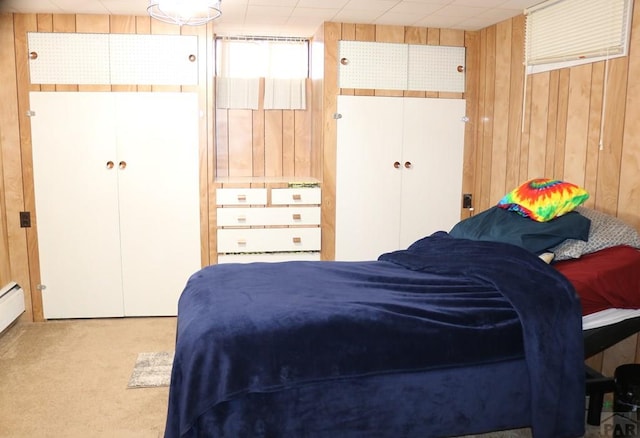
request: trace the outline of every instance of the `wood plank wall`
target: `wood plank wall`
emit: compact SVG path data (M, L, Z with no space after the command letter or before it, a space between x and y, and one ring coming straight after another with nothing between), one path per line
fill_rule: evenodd
M231 109L216 109L216 178L235 177L320 177L312 173L311 136L311 118L313 102L313 94L310 79L306 82L307 110L264 110L264 78L260 79L259 110Z
M337 95L391 96L425 98L467 98L467 113L471 119L475 119L476 111L475 99L478 94L479 64L478 50L479 44L478 32L467 32L459 30L381 25L365 25L359 24L326 22L313 39L321 39L323 43L324 58L319 67L312 65L314 81L314 92L321 89L323 94L322 108L318 108L313 117L317 119L313 126L322 126L323 171L322 214L322 260L332 260L335 256L335 248L336 144L336 125L333 115L337 110ZM450 93L427 91L342 89L338 88L338 44L341 40L440 45L466 47L467 51L465 93ZM475 150L476 137L473 130L473 124L467 123L466 129L462 193L473 193ZM467 210L461 211L461 218L468 214Z
M529 178L544 177L564 179L583 186L591 193L587 206L618 216L636 228L640 228L640 131L637 121L640 115L640 85L635 79L640 72L640 4L635 3L630 52L628 57L526 76L522 62L523 54L524 16L519 16L482 30L479 34L479 72L477 115L472 118L476 140L473 189L476 211L481 211L495 204L506 192ZM635 335L587 361L591 366L611 376L618 364L640 361L639 338Z
M92 15L20 14L0 14L0 131L0 252L0 286L11 280L18 282L25 290L27 311L21 320L32 321L41 321L43 317L41 294L37 287L40 281L37 235L37 215L35 209L31 147L30 121L26 113L29 108L29 91L94 91L197 92L203 112L200 125L201 258L203 265L208 264L210 255L209 238L209 182L212 169L213 131L214 114L207 109L212 107L212 94L206 91L212 89L212 53L213 27L178 27L152 20L148 17ZM199 86L88 85L31 85L29 80L27 32L73 32L151 34L189 34L198 36ZM19 228L19 211L32 211L32 228Z

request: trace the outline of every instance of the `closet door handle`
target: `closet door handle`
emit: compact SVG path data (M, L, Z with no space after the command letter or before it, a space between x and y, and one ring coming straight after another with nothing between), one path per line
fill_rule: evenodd
M404 167L408 169L412 168L412 163L408 161L404 163Z
M120 161L119 164L119 168L123 170L127 167L127 165L126 161Z
M110 170L111 169L114 167L114 162L112 161L107 161L106 166L106 168Z
M401 164L400 162L396 161L396 163L395 161L393 165L396 169L400 168Z

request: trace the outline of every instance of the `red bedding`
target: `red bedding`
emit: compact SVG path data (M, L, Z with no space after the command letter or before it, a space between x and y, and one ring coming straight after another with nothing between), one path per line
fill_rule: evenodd
M592 313L610 308L640 308L640 250L627 246L616 246L585 255L578 259L567 260L558 262L553 265L571 281L581 299L583 315L587 315Z

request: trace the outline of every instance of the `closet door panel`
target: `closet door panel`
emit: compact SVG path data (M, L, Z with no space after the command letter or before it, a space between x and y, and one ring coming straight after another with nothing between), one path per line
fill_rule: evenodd
M460 219L460 213L462 182L462 168L464 148L464 129L465 101L461 99L422 99L410 98L405 100L403 140L403 174L401 195L402 215L400 246L405 248L415 241L436 231L449 231Z
M120 93L117 100L118 134L118 164L123 161L125 168L118 168L124 304L125 316L176 315L177 301L189 276L201 267L200 252L198 138L199 113L196 93Z
M110 169L107 163L116 161L113 97L107 93L31 92L30 96L31 110L36 113L31 119L36 212L42 284L47 287L43 292L44 318L104 317L123 316L123 307L121 289L120 242L118 227L118 199L115 167Z
M395 167L394 163L401 161L402 127L402 98L387 97L338 96L338 113L342 116L337 122L336 215L336 260L361 260L374 259L384 252L398 249L398 231L400 223L399 195L402 167Z

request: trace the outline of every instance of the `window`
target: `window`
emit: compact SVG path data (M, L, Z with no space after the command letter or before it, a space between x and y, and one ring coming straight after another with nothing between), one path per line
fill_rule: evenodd
M306 82L309 72L309 40L299 39L246 37L226 38L216 39L216 59L217 91L216 104L218 108L235 109L243 108L255 110L259 108L259 80L264 77L264 86L263 105L264 109L306 109Z
M308 77L308 40L300 39L260 38L239 37L235 38L217 38L216 43L216 76L243 78L254 78L259 77L279 79L298 79Z
M533 73L567 67L627 55L633 0L549 0L524 11L526 18L525 51L527 73Z

